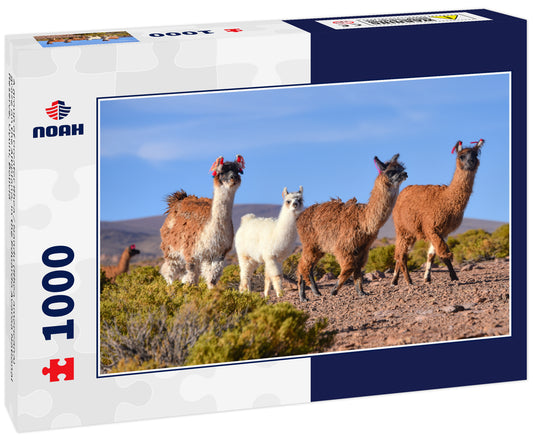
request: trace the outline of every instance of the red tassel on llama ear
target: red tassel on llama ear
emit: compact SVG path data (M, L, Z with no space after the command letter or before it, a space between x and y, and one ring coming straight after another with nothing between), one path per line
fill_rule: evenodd
M485 140L483 139L478 140L480 141L474 141L470 143L475 144L476 144L474 148L479 149L482 147L485 142Z
M224 158L221 156L216 159L216 160L213 164L210 169L210 173L211 172L213 177L215 177L217 174L217 168L224 163Z
M451 152L452 154L456 151L458 152L462 150L462 141L458 141L453 148Z
M240 173L243 173L243 169L245 168L245 164L244 159L241 154L236 156L236 160L235 162L239 165L240 169L239 170Z
M136 248L135 245L136 244L132 244L130 247L131 250L134 250Z

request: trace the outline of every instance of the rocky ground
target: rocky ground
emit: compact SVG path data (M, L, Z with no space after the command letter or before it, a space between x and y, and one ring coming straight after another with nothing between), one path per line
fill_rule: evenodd
M335 277L327 273L318 283L322 296L315 296L307 289L308 302L300 303L295 284L284 282L285 294L281 299L271 296L271 302L288 301L310 314L310 322L319 318L328 318L330 329L336 333L336 340L330 351L336 351L454 340L505 335L509 334L509 259L498 259L462 265L456 268L459 278L459 282L451 282L446 267L433 268L431 284L423 283L423 270L412 271L413 286L407 285L402 276L398 286L390 286L392 273L366 274L365 290L368 296L358 296L351 281L340 290L337 296L331 296L330 292L335 283Z

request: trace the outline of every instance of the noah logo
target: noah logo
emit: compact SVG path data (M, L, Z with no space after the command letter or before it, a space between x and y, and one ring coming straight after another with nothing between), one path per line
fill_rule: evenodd
M65 105L65 101L57 100L50 105L52 107L46 108L46 112L49 117L55 120L60 120L66 117L70 113L71 107Z
M84 134L84 123L79 124L61 125L60 126L52 125L44 127L45 126L38 126L33 128L33 138L43 138L69 136L82 135ZM60 100L52 102L51 106L45 109L47 115L52 119L57 120L61 120L67 117L70 113L71 107L66 105L64 101Z

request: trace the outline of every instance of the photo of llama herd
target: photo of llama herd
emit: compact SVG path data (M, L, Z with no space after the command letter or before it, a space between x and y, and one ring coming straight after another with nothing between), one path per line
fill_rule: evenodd
M504 74L220 92L207 95L183 94L104 100L100 105L100 323L100 373L119 373L426 343L477 340L509 335L510 265L509 226L510 215L509 76ZM133 174L143 178L125 191L117 186ZM142 203L132 209L123 193Z
M138 42L138 40L125 31L115 31L111 32L102 32L80 33L70 34L34 36L35 40L43 47L73 46L82 45L88 45L112 43Z

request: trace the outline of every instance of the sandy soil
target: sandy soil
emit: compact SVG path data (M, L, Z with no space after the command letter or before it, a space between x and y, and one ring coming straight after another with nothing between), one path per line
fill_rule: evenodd
M412 271L413 286L407 285L402 276L398 287L390 286L392 273L366 274L365 290L368 296L358 296L351 281L340 290L338 296L331 296L330 292L336 278L327 274L318 283L322 296L316 297L307 289L308 302L300 303L295 285L284 281L285 295L279 299L271 295L271 302L288 301L310 314L310 321L325 317L329 320L329 328L336 333L336 340L330 351L336 351L473 338L505 335L509 334L509 259L497 259L455 267L459 277L459 282L451 282L447 270L442 267L433 268L431 284L423 283L423 270Z

